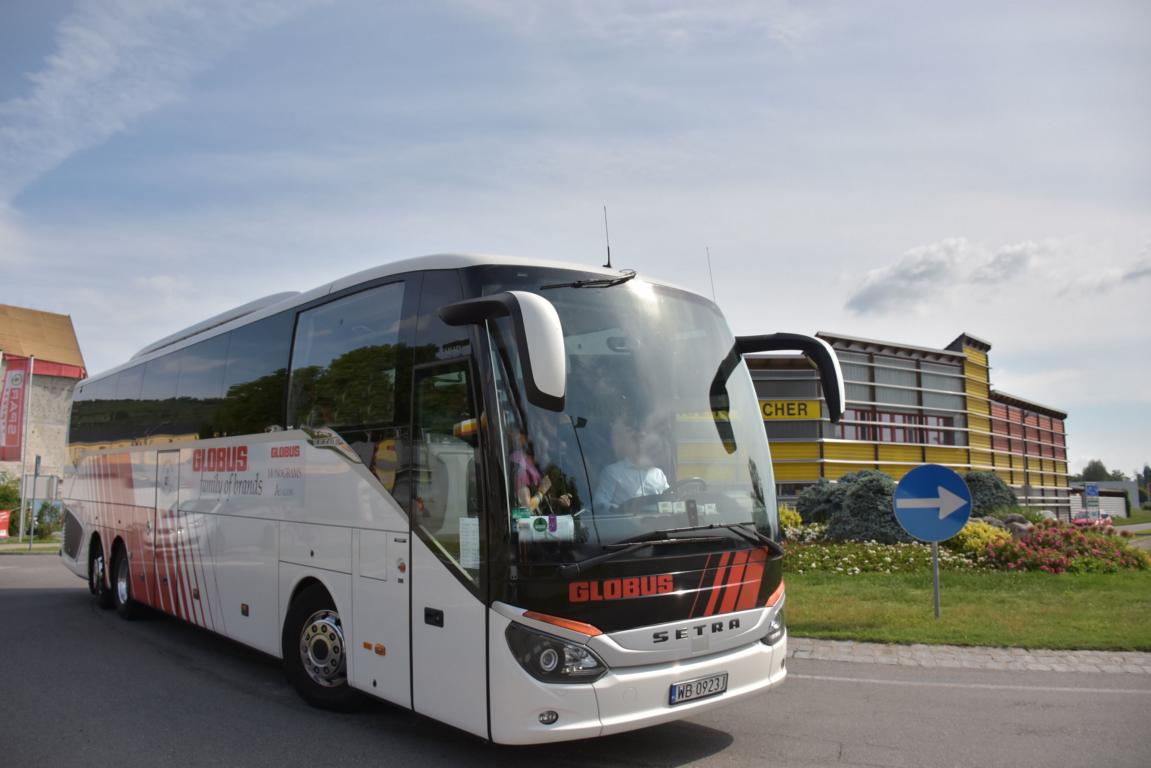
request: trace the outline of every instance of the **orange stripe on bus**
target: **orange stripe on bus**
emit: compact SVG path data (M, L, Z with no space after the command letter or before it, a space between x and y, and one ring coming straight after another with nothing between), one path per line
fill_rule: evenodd
M589 636L597 636L603 634L601 630L594 626L586 623L554 616L533 611L526 611L523 615L527 618L546 623L583 634Z

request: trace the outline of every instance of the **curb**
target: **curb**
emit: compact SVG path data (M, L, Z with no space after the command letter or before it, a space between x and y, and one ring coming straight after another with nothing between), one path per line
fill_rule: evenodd
M915 644L901 645L792 637L788 640L788 654L789 658L860 663L866 663L928 668L955 668L1006 671L1033 671L1126 674L1151 674L1151 652L1077 650L1073 651L1058 650Z

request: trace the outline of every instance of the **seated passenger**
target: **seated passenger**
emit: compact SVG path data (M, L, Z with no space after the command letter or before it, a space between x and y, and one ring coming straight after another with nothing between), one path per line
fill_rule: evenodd
M607 466L601 471L594 497L594 507L597 514L605 513L633 498L662 494L668 490L669 484L665 474L652 460L654 437L642 430L637 430L620 417L612 425L612 445L619 460Z
M553 499L548 496L552 486L551 479L540 471L534 460L527 437L522 431L515 429L510 434L513 450L510 456L511 470L514 477L515 498L516 506L527 508L530 515L542 515L557 512L552 503L566 511L571 506L571 494L561 494Z

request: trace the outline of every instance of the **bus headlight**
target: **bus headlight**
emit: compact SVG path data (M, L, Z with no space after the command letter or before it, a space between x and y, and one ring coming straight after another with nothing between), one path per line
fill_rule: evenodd
M608 670L596 654L585 646L527 628L515 623L510 623L505 633L510 650L522 668L539 681L553 683L590 683L598 679Z
M769 629L767 635L763 638L763 642L768 645L773 645L781 639L786 629L784 611L784 607L780 606L773 617L769 625Z

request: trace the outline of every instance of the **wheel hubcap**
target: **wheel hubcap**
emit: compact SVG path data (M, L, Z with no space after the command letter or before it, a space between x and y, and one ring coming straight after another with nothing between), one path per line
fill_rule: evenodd
M129 596L129 569L126 557L122 557L120 561L117 570L117 576L116 583L118 600L122 604L127 603Z
M324 687L335 687L344 683L346 679L345 646L341 623L337 613L329 609L314 613L305 623L301 635L299 648L301 661L306 672L313 681Z
M104 581L104 561L102 553L96 556L94 560L93 575L96 591L98 592L103 589Z

